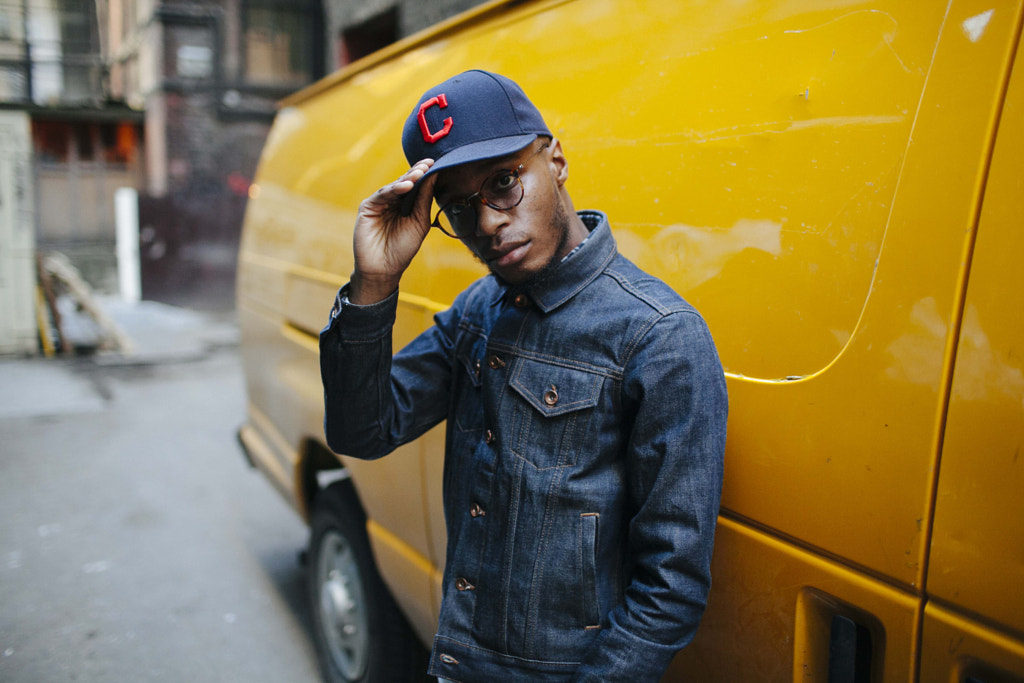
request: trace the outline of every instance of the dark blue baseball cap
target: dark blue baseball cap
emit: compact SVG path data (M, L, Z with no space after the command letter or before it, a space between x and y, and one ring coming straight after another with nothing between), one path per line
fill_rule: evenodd
M466 163L505 156L521 150L541 135L552 137L540 113L517 84L505 76L481 70L471 70L453 77L430 89L423 95L406 120L402 138L403 150L410 165L425 158L432 158L436 162L417 184L403 199L401 210L404 215L411 213L420 182L437 171Z

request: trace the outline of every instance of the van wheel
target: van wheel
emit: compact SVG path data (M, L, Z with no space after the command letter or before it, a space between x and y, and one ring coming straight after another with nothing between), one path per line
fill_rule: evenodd
M339 482L320 492L314 500L309 553L308 582L316 648L324 678L330 683L387 683L425 680L426 655L377 573L365 528L366 518L357 501L354 489L349 482Z

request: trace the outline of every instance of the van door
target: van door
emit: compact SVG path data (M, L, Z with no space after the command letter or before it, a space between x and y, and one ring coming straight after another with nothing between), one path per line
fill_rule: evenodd
M858 210L836 218L817 245L783 229L777 256L759 272L730 263L720 276L685 294L708 318L729 374L730 411L725 482L708 609L694 643L679 656L666 680L737 681L948 681L919 671L935 653L919 651L926 559L947 393L965 275L965 250L977 218L982 184L1010 64L1019 38L1020 4L968 2L948 4L926 62L903 59L910 72L928 74L916 108L906 113L912 125L891 183L892 201L885 206L864 305L834 358L818 370L780 374L742 372L746 359L736 341L769 358L773 315L808 314L807 302L829 306L839 289L822 287L824 269L836 284L849 283L839 259L859 259L852 247L876 226L857 193L848 202ZM779 163L791 190L761 191L749 185L743 194L766 201L784 197L793 212L844 188L848 173L831 179L816 171L802 175ZM756 331L722 323L740 298L725 288L771 297ZM836 102L848 108L845 92L867 93L875 80L860 72L856 77L823 79L818 91L844 93ZM801 287L785 260L802 255L820 284ZM894 144L891 139L865 137L873 164ZM827 142L835 147L848 143L849 128L832 125ZM908 40L914 23L896 13L899 40ZM835 332L826 314L805 319ZM790 20L784 35L807 35L795 20ZM1021 553L1019 526L1006 553ZM748 140L743 145L751 157L761 149ZM770 142L779 148L789 140L778 134ZM845 122L838 105L831 119ZM856 156L852 144L842 159Z
M1000 121L971 263L948 412L936 500L935 522L927 579L928 603L925 610L920 681L991 682L1024 679L1024 420L1024 271L1020 268L1024 249L1024 172L1024 60L1019 49Z

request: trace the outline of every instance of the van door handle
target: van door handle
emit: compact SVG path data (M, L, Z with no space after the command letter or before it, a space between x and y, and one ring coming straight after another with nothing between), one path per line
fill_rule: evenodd
M871 634L868 628L843 615L836 614L831 619L829 654L828 683L870 683L871 677L872 649Z

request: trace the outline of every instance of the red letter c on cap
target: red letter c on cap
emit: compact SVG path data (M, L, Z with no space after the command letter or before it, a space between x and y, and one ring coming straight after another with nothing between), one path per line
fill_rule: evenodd
M435 105L442 109L448 106L446 97L443 93L423 102L419 108L418 121L424 140L428 143L435 143L442 138L448 135L453 125L453 120L450 116L444 120L442 129L435 133L431 132L425 117L426 110Z

